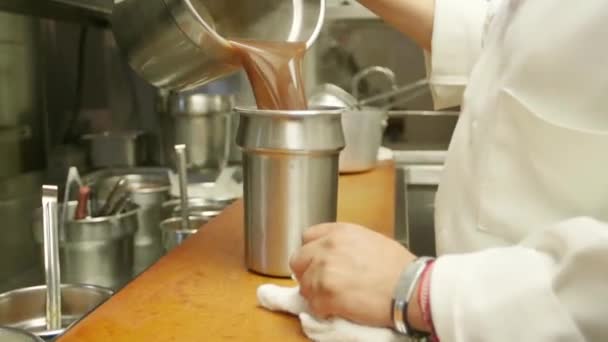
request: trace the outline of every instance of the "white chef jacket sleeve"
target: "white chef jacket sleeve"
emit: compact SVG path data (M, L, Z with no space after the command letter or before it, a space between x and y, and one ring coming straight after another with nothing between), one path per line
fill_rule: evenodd
M431 49L432 53L425 53L425 60L427 72L427 78L429 82L435 106L438 109L452 107L460 105L463 93L471 72L481 52L482 46L482 38L484 29L491 17L491 4L486 0L436 0L435 5L434 23Z
M576 218L561 223L533 235L517 246L491 249L472 254L450 255L439 258L435 265L431 279L431 309L436 330L442 341L470 342L489 341L605 341L608 331L606 320L608 316L608 224L588 218Z

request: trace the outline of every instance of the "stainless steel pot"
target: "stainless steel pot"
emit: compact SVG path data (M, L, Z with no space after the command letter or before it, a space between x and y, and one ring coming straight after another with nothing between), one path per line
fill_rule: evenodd
M214 179L227 164L230 151L230 143L232 139L230 132L230 121L234 104L234 96L223 95L191 94L187 95L173 94L168 100L168 115L164 115L162 128L163 136L164 155L172 167L176 169L174 147L178 144L183 144L187 146L186 150L189 169L193 169L208 174L210 179Z
M116 40L133 69L148 82L160 88L179 90L191 88L214 80L237 70L240 64L226 39L239 38L272 41L304 41L310 47L320 32L325 12L325 0L296 0L292 1L274 0L221 0L115 0L111 21Z
M162 204L168 200L170 187L166 169L160 168L149 168L147 169L117 169L106 171L87 177L84 181L95 180L88 183L92 185L96 198L105 199L118 180L123 177L127 179L131 193L131 201L138 205L140 209L137 214L138 228L134 238L134 273L138 274L158 260L163 254L160 229L158 228L162 219L161 214Z
M182 217L173 217L163 221L160 225L162 233L163 246L166 252L168 252L180 245L187 239L198 232L201 227L209 221L209 218L198 216L190 216L188 223L189 225L187 230L182 227Z
M0 325L16 328L30 332L47 340L53 339L64 332L72 324L83 317L113 295L113 291L98 286L66 284L61 286L62 329L47 332L45 315L46 307L46 286L38 286L19 289L0 294Z
M143 133L139 131L126 131L124 132L106 132L83 135L83 140L88 143L90 164L94 168L131 167L137 166L144 162L146 158L146 150L143 138Z
M301 235L306 228L316 224L335 221L337 212L338 162L339 151L344 147L344 141L341 124L341 110L274 111L239 108L240 124L237 142L243 149L243 160L244 182L246 263L249 270L268 275L285 277L290 276L289 260L292 254L301 244Z
M60 239L60 262L62 283L72 283L98 285L114 289L118 289L133 278L133 264L134 236L138 226L137 214L139 209L133 204L126 213L108 217L98 217L66 222L59 233ZM35 212L33 227L36 243L42 244L43 239L41 210ZM70 201L68 209L68 217L73 217L76 203Z

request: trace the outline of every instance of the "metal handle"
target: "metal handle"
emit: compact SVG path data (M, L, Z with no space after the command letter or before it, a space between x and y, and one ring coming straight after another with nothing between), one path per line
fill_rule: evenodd
M58 186L43 185L42 190L43 224L44 238L44 258L46 282L47 287L46 306L46 322L48 330L56 330L61 328L61 298L58 233Z
M174 147L176 154L178 177L180 191L181 209L182 225L182 229L189 229L189 212L188 205L187 170L186 149L186 145L175 145Z

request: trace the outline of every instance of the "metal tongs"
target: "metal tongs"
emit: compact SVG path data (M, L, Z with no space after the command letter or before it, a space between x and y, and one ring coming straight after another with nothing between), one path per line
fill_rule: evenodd
M46 284L46 319L47 331L62 329L60 268L59 261L59 242L58 219L58 187L46 185L42 187L43 232L44 234L44 260Z
M389 110L393 108L398 104L406 103L428 92L428 82L425 78L402 86L397 86L396 76L392 70L388 68L379 66L372 66L361 71L354 76L351 83L351 90L354 98L357 100L356 107L369 106L381 101L389 100L398 95L408 94L408 95L393 101L392 100L389 105L379 107L384 110ZM359 100L359 92L361 81L374 73L379 73L385 76L391 84L391 90L381 93Z

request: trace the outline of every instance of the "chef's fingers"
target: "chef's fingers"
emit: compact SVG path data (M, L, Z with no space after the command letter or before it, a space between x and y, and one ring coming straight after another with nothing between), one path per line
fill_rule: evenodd
M326 223L322 224L316 225L305 230L303 234L302 241L304 245L321 238L327 235L336 227L337 223Z
M299 282L300 278L304 272L308 269L315 256L322 252L323 247L322 240L316 240L305 245L293 255L290 260L290 266L293 273L296 277Z

